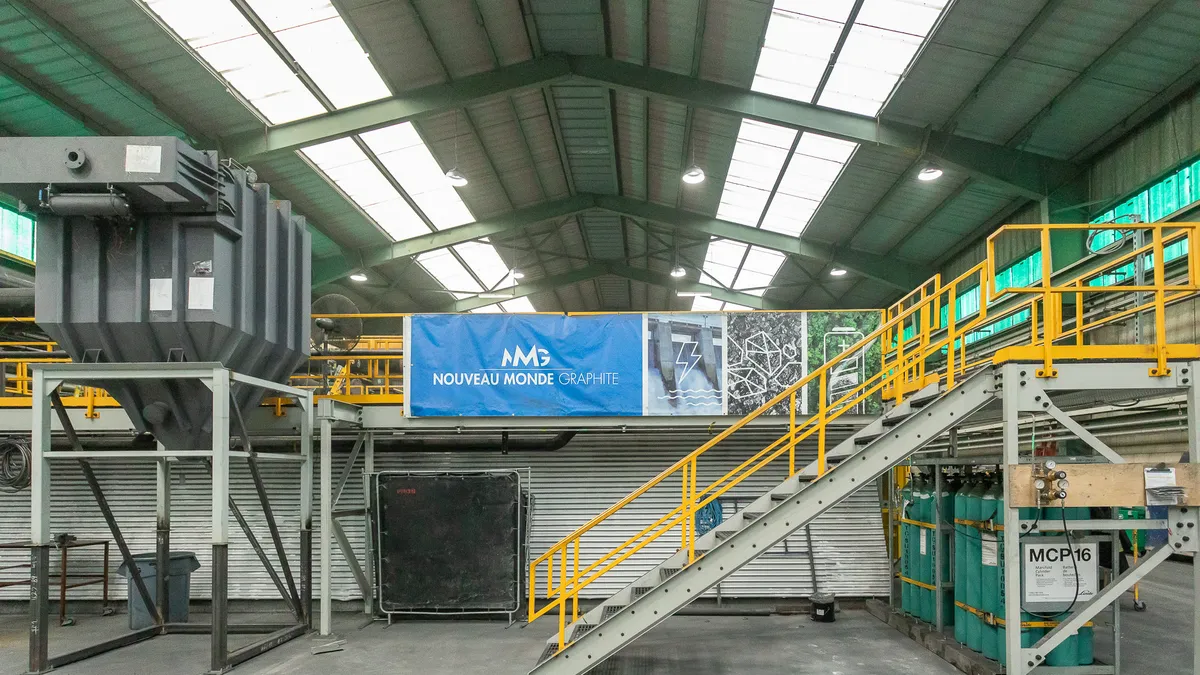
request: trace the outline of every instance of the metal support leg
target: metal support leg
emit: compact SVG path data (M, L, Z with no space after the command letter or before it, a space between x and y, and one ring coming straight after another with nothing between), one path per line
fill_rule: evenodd
M937 631L941 632L944 627L943 604L943 584L942 563L944 555L942 532L941 496L943 485L943 471L941 466L934 466L935 483L934 500L935 505L933 522L934 526L933 534L934 550L934 578L935 626Z
M45 455L50 449L51 411L48 396L52 390L41 371L36 368L33 372L33 411L31 475L31 551L29 658L28 668L30 673L41 673L49 669L48 656L49 622L49 555L51 539L50 510L50 467Z
M220 673L228 670L228 614L227 577L229 530L229 492L230 386L229 371L222 369L214 369L211 385L213 397L212 436L212 621L210 664L210 673Z
M374 532L371 519L369 482L371 475L375 472L374 463L374 432L366 432L363 476L363 496L365 540L365 573L368 585L368 592L364 597L364 613L374 615L375 577L374 552Z
M1188 460L1192 463L1200 462L1200 383L1198 367L1200 363L1191 361L1180 374L1182 383L1188 384L1187 397ZM1193 564L1193 671L1194 675L1200 675L1200 564Z
M171 495L171 471L168 459L164 457L156 461L156 593L156 598L160 614L167 623L171 620L170 596L169 590L170 566L170 517ZM158 444L159 452L165 452L163 446Z
M1008 589L1005 595L1005 646L1007 663L1011 672L1015 671L1022 658L1021 633L1020 624L1021 608L1019 584L1020 574L1020 552L1019 527L1006 527L1003 532L1004 552L1003 567L1005 584ZM1005 465L1017 464L1019 460L1019 405L1021 393L1020 388L1032 379L1034 365L1011 364L1003 367L997 378L997 386L1001 391L1002 405L1003 453ZM1003 478L1005 501L1005 523L1019 523L1019 510L1013 507L1012 479L1011 472L1005 470Z
M321 419L321 437L320 462L321 466L320 487L321 528L320 533L320 635L328 635L332 633L331 578L332 513L332 419Z
M147 611L158 625L162 625L165 621L152 600L144 580L118 525L97 478L89 462L81 459L78 462L95 500L121 553L124 562ZM82 454L84 450L77 436L63 404L57 393L49 393L49 400L74 451Z
M313 436L314 402L310 392L301 403L302 410L301 431L301 453L303 457L300 474L300 506L301 606L306 624L311 629L313 613L312 609L312 497L313 475Z
M49 625L49 583L50 547L45 545L31 547L30 621L29 638L29 673L41 673L50 670L48 653Z

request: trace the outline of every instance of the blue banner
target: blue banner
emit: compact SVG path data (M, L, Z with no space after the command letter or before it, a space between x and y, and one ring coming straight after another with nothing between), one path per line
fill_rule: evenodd
M477 314L453 315L413 315L406 341L406 358L409 368L406 392L411 416L618 416L641 415L643 402L642 351L642 318L639 314L586 316Z

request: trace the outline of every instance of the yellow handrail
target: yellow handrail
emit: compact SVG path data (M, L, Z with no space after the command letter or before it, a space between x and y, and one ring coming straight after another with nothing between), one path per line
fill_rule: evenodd
M1063 280L1054 278L1050 231L1106 229L1104 225L1007 225L989 238L987 258L946 284L936 275L883 312L880 326L834 359L828 361L570 533L529 563L529 621L559 609L559 649L566 648L567 604L570 600L572 621L578 618L578 596L586 587L670 530L681 527L680 550L687 551L687 565L697 560L695 514L744 480L786 453L789 475L795 475L795 445L817 435L817 476L826 472L826 428L855 405L880 392L898 405L908 393L938 382L952 389L977 367L1003 360L1004 352L972 356L967 352L970 339L1028 311L1031 331L1020 343L1037 349L1043 362L1043 376L1054 376L1053 358L1106 358L1114 352L1111 345L1084 345L1083 334L1137 312L1155 311L1154 375L1166 375L1165 305L1197 293L1197 257L1189 250L1184 282L1167 284L1163 254L1165 244L1185 238L1194 249L1200 225L1189 222L1140 226L1153 231L1153 243L1104 261L1102 266ZM680 502L659 518L581 568L578 556L583 537L626 507L676 474L680 475ZM705 487L696 488L697 465L701 456L755 419L786 400L789 406L788 432ZM1043 263L1038 286L997 289L994 243L1000 235L1017 230L1038 230ZM831 369L879 339L883 341L881 370L831 403L828 389ZM1089 320L1083 304L1088 293L1153 292L1153 301L1142 303L1135 294L1131 306ZM1103 284L1107 273L1147 252L1153 253L1153 284L1140 286ZM815 381L819 398L817 414L799 423L795 418L796 392ZM963 316L958 315L958 299L977 284L979 288L979 308ZM1069 292L1076 300L1072 326L1067 329L1062 298ZM1069 341L1075 352L1060 355L1059 342ZM569 576L565 557L569 549L575 553ZM539 594L539 572L544 566L546 584ZM554 558L562 559L555 584ZM539 608L538 597L547 599Z

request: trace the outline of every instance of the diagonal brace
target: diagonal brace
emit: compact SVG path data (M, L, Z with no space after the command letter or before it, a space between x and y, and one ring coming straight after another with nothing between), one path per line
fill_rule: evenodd
M1023 650L1022 663L1018 664L1021 675L1028 673L1038 666L1043 664L1046 656L1055 648L1072 636L1090 620L1114 601L1118 601L1123 594L1162 562L1169 559L1174 550L1170 545L1160 547L1150 555L1140 560L1094 597L1082 605L1068 618L1040 639L1032 648Z
M89 462L80 458L79 463L89 486L123 558L124 563L129 571L132 579L145 606L157 625L161 626L165 620L152 600L146 584L118 525L101 487ZM82 453L84 450L64 407L58 392L54 391L50 396L51 403L69 441L76 452Z
M357 460L365 441L365 433L360 433L340 474L333 492L332 506L336 507L342 493L351 473L353 467Z
M1043 394L1046 398L1043 408L1048 414L1112 463L1125 463L1125 459L1054 404L1047 395Z
M238 423L239 433L242 439L247 455L247 462L280 565L286 580L292 603L297 607L301 606L300 598L282 540L265 487L240 408L231 392L230 397L231 407L234 411Z
M338 543L349 566L363 597L367 598L371 588L348 538L340 522L335 518L331 520L332 532Z

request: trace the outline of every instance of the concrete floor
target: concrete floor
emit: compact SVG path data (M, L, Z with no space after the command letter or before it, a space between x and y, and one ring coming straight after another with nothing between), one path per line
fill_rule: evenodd
M862 610L846 610L834 624L814 624L806 616L732 617L674 617L594 672L610 675L828 674L871 675L883 672L905 675L939 675L959 672ZM344 651L314 656L309 651L329 638L302 637L235 669L245 675L364 675L404 673L517 675L527 673L554 627L551 622L505 628L504 622L476 621L401 622L389 627L381 623L366 625L360 615L340 614L335 617L335 630L347 640ZM1123 674L1127 675L1169 675L1191 671L1191 565L1167 562L1143 586L1143 597L1150 606L1146 613L1133 613L1131 597L1122 602ZM163 636L55 671L64 675L154 675L204 672L207 662L207 636ZM126 616L107 617L79 616L78 626L53 629L50 653L61 653L123 632ZM27 620L20 616L0 616L0 675L22 674L27 656ZM1097 657L1110 662L1113 645L1105 637L1106 621L1097 625ZM230 636L231 648L249 641L253 636ZM236 615L238 621L268 621L271 617Z

